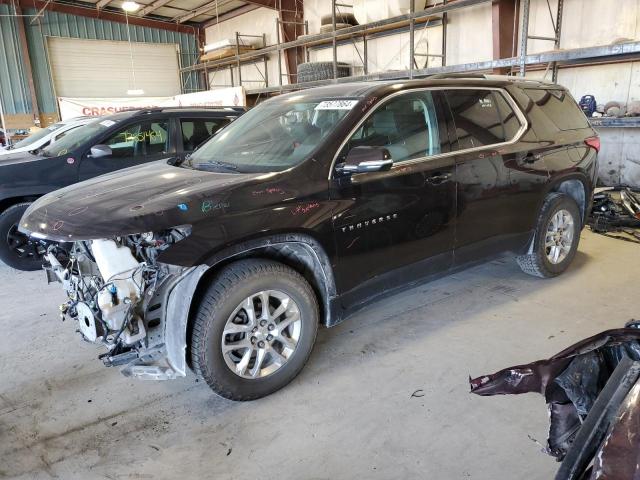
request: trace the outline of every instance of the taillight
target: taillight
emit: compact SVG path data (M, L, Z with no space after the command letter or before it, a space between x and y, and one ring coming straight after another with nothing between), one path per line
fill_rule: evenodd
M588 146L596 150L596 152L599 152L600 148L600 141L599 137L595 136L594 137L590 137L585 140L584 143Z

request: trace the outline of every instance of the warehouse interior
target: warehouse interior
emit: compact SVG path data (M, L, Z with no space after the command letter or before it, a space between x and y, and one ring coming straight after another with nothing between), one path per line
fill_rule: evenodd
M637 458L640 403L640 316L635 305L640 229L640 0L45 0L0 0L0 243L30 241L18 247L36 258L37 268L21 268L1 258L0 373L0 479L166 478L267 479L378 479L637 478L640 468L607 459ZM457 189L454 217L468 221L471 231L525 221L515 212L533 203L532 192L549 184L534 221L542 222L549 202L568 198L580 216L566 273L530 276L521 258L535 253L542 223L513 260L515 247L418 280L403 272L402 288L391 288L382 266L416 248L437 248L422 237L460 239L461 234L444 235L445 227L421 226L427 232L376 257L366 252L349 264L342 263L367 227L384 229L367 237L372 245L394 237L396 209L428 208L424 199L401 199L417 191L412 183L359 184L356 177L406 171L400 165L354 171L332 184L339 154L385 94L392 98L406 89L481 88L484 81L512 112L517 132L489 154L473 144L481 159L511 172L494 182L457 155L451 175L444 170L452 152L436 150L437 177L469 188L470 217ZM171 290L185 306L186 344L180 344L184 373L157 382L168 370L147 370L145 380L134 378L143 358L130 369L105 361L82 325L69 320L82 298L64 295L79 285L62 274L61 245L71 274L82 273L73 256L92 259L105 279L88 305L99 304L102 293L151 333L147 320L132 316L133 309L103 273L97 252L98 239L136 236L138 256L153 222L196 213L219 221L203 233L190 221L152 240L171 267L191 267L197 276L191 290ZM294 270L312 293L319 317L315 346L286 384L267 395L229 397L200 361L196 344L199 309L226 277L233 290L254 280L232 272L236 261L251 266L251 253ZM209 183L192 173L226 136L243 142L234 125L288 102L300 102L326 91L328 96L313 110L346 111L343 125L362 96L362 119L344 132L321 137L335 154L329 165L328 201L313 193L299 203L289 191L307 195L322 161L319 154L290 169L248 172L253 183L244 205L236 207L240 173L226 156L216 157L216 198L203 193L194 209L187 195ZM584 140L568 128L546 144L543 137L554 121L522 106L518 88L565 88L584 115ZM352 311L343 303L331 305L331 277L359 269L374 272L368 280L379 291ZM106 130L149 113L147 132L126 130L122 141L100 141L83 155L79 147L93 124ZM87 158L106 162L134 138L145 140L144 160L121 159L120 166L82 170ZM541 175L538 153L513 167L509 149L529 142L554 153ZM581 373L560 401L561 376L589 360L600 365L598 374ZM571 439L562 445L552 431L564 408L573 408ZM594 153L592 185L574 189L581 166ZM329 239L336 257L304 239L316 229L319 238L334 227ZM157 257L154 252L130 275L136 289ZM211 261L199 247L208 237L225 240ZM172 249L191 241L200 263L187 265L185 249L171 256ZM380 194L345 221L340 208ZM267 214L251 210L272 196L279 200ZM168 350L176 335L163 316L164 344ZM172 205L145 217L153 198ZM387 145L374 168L401 151ZM241 248L231 240L243 227L251 230ZM147 307L156 291L157 278L148 292L137 291ZM16 229L3 230L3 216L15 214ZM67 134L78 142L51 155ZM608 441L621 431L634 432L623 444ZM59 172L77 166L79 174L70 182ZM265 323L252 339L272 339ZM306 142L292 137L283 142L295 150ZM276 180L289 171L299 175L280 185ZM275 234L259 244L271 220ZM431 108L444 113L444 94ZM127 223L140 220L146 229L136 230ZM57 219L54 202L69 218ZM339 277L332 293L341 302ZM291 220L276 216L287 207ZM332 228L319 223L325 212ZM131 345L140 332L131 327ZM155 119L167 111L171 120ZM149 169L164 162L158 174ZM201 117L208 129L198 131Z

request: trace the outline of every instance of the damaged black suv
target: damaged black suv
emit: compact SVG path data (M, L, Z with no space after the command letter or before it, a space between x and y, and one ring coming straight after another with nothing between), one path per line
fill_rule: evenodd
M179 165L158 162L102 176L46 195L27 209L19 228L47 246L46 265L49 278L61 280L70 298L61 308L65 316L75 319L84 338L107 347L101 358L106 365L120 365L125 375L161 380L185 375L189 366L221 396L238 400L256 399L283 387L299 373L311 353L319 323L331 327L373 299L420 281L450 272L504 251L514 252L523 271L543 278L558 275L571 264L592 198L599 140L569 93L561 86L519 79L477 76L462 78L437 78L400 82L343 84L295 92L266 101L235 121Z

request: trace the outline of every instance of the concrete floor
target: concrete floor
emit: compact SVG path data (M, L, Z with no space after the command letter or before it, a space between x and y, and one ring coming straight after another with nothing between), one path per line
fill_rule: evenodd
M79 341L72 324L59 322L56 306L64 300L60 285L45 285L42 272L24 273L0 267L0 436L0 478L41 479L173 479L177 478L254 479L496 479L520 477L532 480L552 478L557 466L528 436L545 443L548 419L543 398L537 395L484 398L469 395L467 378L551 355L578 340L637 317L640 246L583 232L580 250L569 272L557 279L543 280L523 275L512 259L501 259L416 288L376 304L335 328L321 331L312 358L302 374L287 388L265 399L249 403L235 403L219 398L193 376L165 383L132 381L99 363L95 346ZM421 398L410 397L418 388L425 393Z

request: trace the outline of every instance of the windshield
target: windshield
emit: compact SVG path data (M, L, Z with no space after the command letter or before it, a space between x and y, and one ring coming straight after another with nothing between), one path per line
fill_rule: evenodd
M37 131L25 138L19 141L12 145L11 149L22 148L27 147L50 135L54 131L60 128L65 124L61 123L56 123L44 128Z
M309 157L325 138L357 103L358 99L342 99L313 98L309 95L302 94L278 98L259 105L233 122L194 152L189 159L189 165L194 168L204 170L227 170L245 173L264 173L282 171L298 164Z
M98 118L85 125L72 130L53 144L42 150L42 154L49 157L54 156L59 156L64 155L78 147L85 141L106 130L116 123L114 120Z

